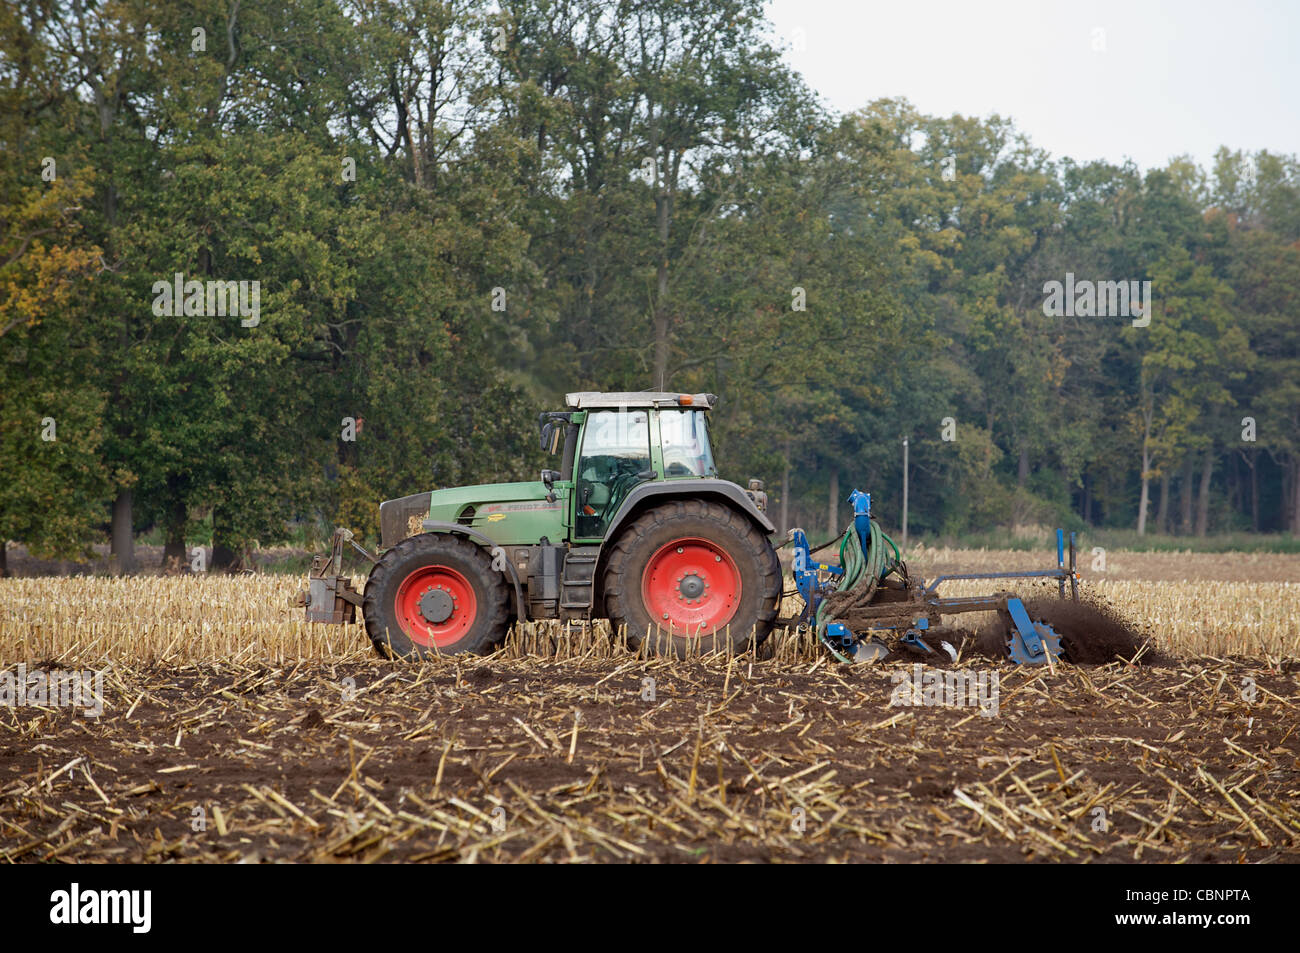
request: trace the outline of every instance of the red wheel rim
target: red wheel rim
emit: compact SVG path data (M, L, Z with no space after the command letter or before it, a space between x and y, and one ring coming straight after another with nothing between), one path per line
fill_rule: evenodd
M643 600L653 622L672 634L693 637L710 634L725 627L735 616L740 601L742 586L740 573L730 555L722 548L707 540L696 538L682 538L664 545L651 556L644 571L642 588Z
M444 647L456 643L468 633L476 616L476 598L472 587L466 577L457 570L444 566L421 567L409 574L399 587L395 599L395 609L399 626L411 640L421 645Z

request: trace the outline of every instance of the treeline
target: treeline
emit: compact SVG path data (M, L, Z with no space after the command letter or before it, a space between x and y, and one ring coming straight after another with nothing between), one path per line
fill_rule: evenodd
M534 417L572 389L664 389L722 394L714 422L724 476L766 478L780 522L823 528L852 485L872 491L883 519L896 524L908 437L912 534L1055 522L1191 534L1235 530L1300 532L1300 170L1295 157L1221 150L1209 170L1180 158L1157 170L1051 158L1002 118L930 117L895 99L834 116L784 64L758 0L505 0L286 0L280 4L15 1L0 14L0 537L63 556L109 537L121 568L134 567L133 535L159 529L171 556L209 532L218 564L287 536L289 520L375 531L377 501L428 487L532 477L541 466Z

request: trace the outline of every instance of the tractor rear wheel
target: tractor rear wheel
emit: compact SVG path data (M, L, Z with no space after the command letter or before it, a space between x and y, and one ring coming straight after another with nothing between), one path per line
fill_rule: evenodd
M751 644L760 644L768 635L775 620L782 588L780 564L772 545L746 516L724 505L698 500L680 500L654 507L639 517L618 537L605 570L604 585L606 612L616 630L625 625L629 643L680 656L695 651L742 650Z
M427 533L411 537L386 551L372 570L365 587L363 614L367 632L378 652L385 657L420 658L465 652L487 653L508 631L509 593L503 573L493 570L490 555L468 539L444 533Z

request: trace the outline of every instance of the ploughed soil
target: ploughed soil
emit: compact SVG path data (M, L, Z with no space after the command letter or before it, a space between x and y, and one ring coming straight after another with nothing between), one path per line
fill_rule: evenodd
M941 667L905 660L854 666L735 657L686 660L447 658L412 666L369 659L279 667L233 664L107 670L105 708L98 719L68 708L0 705L0 860L8 862L528 861L543 862L1259 862L1300 861L1300 701L1295 664L1212 658L1021 668L963 651L959 662Z

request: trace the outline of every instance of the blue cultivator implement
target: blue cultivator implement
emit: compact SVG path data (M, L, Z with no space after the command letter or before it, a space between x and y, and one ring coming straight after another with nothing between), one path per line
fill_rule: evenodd
M854 490L850 497L855 519L840 541L840 566L813 562L809 542L803 530L792 531L794 581L805 606L800 616L785 621L815 627L817 637L840 661L861 661L884 657L890 652L889 636L913 650L933 655L942 650L955 660L956 652L943 637L942 616L974 612L996 611L1007 627L1007 654L1016 664L1045 664L1051 659L1068 658L1060 636L1046 621L1032 618L1023 599L1004 591L987 596L944 598L938 594L939 585L951 580L1056 579L1060 597L1065 600L1067 582L1071 599L1078 600L1075 533L1070 533L1067 564L1064 532L1057 529L1057 568L1037 571L942 575L930 582L910 577L899 550L871 516L871 495Z

